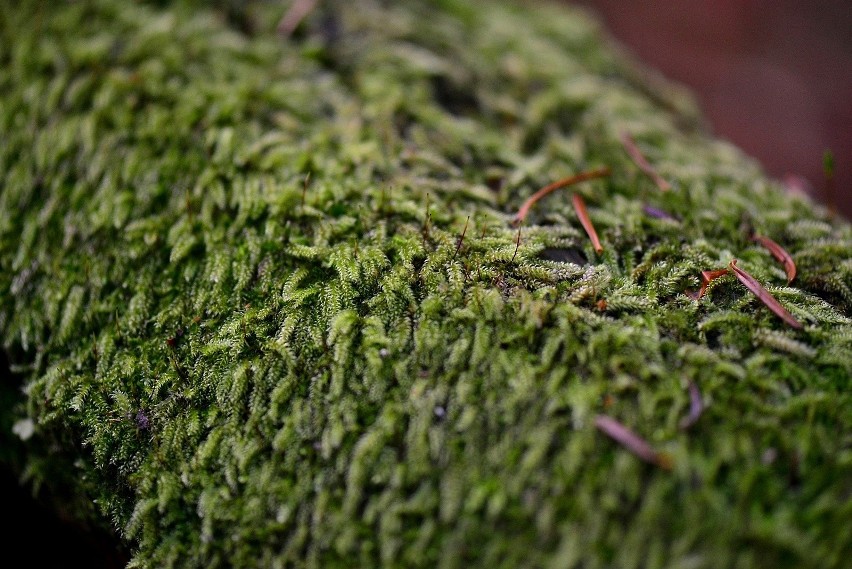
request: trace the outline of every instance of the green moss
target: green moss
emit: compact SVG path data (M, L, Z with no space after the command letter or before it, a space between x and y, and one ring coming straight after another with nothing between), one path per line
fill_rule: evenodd
M277 2L154 5L106 0L48 3L29 1L0 4L0 335L25 384L25 398L5 413L36 421L26 474L35 481L69 485L134 547L134 566L715 567L838 567L852 555L848 526L852 485L852 324L852 227L802 199L787 195L737 150L706 135L687 97L625 62L584 14L564 8L456 1L325 3L288 40L273 33L282 9ZM596 255L563 192L548 197L531 211L517 252L511 216L533 191L556 178L606 164L613 176L579 186L606 250ZM790 330L731 276L717 280L698 303L683 293L698 286L700 271L723 267L736 256L806 327ZM671 473L645 464L594 429L593 417L604 412L673 457ZM675 189L663 195L631 162L618 141L625 128ZM751 227L781 243L796 259L800 276L788 287L782 266L748 237ZM689 406L688 381L697 383L709 407L691 430L677 428ZM680 221L649 218L642 204L665 209Z

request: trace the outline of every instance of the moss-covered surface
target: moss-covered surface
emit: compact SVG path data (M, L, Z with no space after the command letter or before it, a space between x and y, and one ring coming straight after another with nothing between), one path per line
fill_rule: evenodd
M37 483L69 486L92 511L130 542L137 567L181 567L839 567L852 556L852 400L852 229L804 200L786 195L736 150L703 134L687 100L616 56L587 17L563 8L460 1L323 2L290 39L274 34L281 3L153 4L105 0L50 2L0 1L0 336L25 385L25 399L5 405L3 424L26 436L25 475ZM596 255L563 190L535 204L517 250L511 216L531 192L559 177L601 165L612 168L612 177L579 185L605 249ZM722 268L735 256L805 325L801 332L787 327L731 276L716 280L697 303L683 293L698 286L701 270ZM673 459L671 472L642 462L593 427L598 413L620 420ZM618 140L626 129L674 189L664 194L633 165ZM794 256L800 274L788 287L782 266L748 237L752 229L777 240ZM698 385L708 408L691 430L677 427L689 408L688 382ZM665 209L679 220L649 218L642 205Z

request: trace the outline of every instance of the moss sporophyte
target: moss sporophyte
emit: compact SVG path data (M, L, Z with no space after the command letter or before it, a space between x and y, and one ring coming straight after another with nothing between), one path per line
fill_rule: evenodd
M110 528L132 552L132 567L844 567L852 553L848 529L852 416L852 226L766 177L751 159L707 133L690 97L613 50L599 24L581 10L549 3L343 0L281 2L220 0L41 2L0 2L0 338L15 371L0 401L0 455L33 486L72 498L65 511Z

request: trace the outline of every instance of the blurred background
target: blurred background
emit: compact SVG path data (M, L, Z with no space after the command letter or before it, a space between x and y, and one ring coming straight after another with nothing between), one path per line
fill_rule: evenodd
M691 89L717 136L729 140L762 162L769 176L804 186L810 195L852 219L852 0L821 0L814 2L794 0L562 0L590 8L600 16L611 34L646 64ZM822 158L827 149L834 155L834 190L827 192Z

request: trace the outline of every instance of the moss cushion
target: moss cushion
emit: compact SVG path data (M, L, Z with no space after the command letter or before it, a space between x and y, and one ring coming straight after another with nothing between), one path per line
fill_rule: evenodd
M37 484L63 486L80 498L76 515L108 523L131 546L136 567L840 567L852 554L849 525L852 514L852 226L767 178L752 160L708 134L687 95L628 60L584 12L550 4L440 0L320 2L290 34L275 31L286 2L41 2L0 3L0 338L24 388L2 408L4 434L23 440L22 475ZM803 327L793 328L764 305L732 272L713 281L698 301L686 293L700 287L702 271L726 268L734 257ZM604 166L611 174L556 191L534 204L519 230L511 222L525 199L554 180ZM672 188L665 192L637 166L623 142L625 133ZM784 266L753 235L769 236L791 254L799 274L788 284ZM571 194L583 197L603 250L596 252L572 204Z

